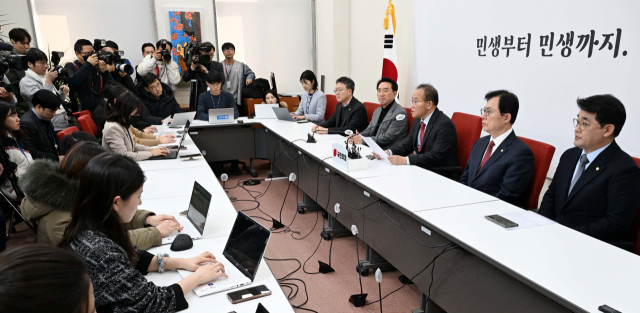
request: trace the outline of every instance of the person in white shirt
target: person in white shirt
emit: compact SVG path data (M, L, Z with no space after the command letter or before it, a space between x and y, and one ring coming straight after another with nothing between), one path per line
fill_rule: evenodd
M143 61L136 67L137 72L136 79L140 82L139 78L149 74L153 74L157 75L161 82L169 85L174 89L181 79L179 69L179 65L173 61L172 54L172 44L169 40L162 39L157 42L155 50L151 49L154 47L147 43L143 44L142 49L142 53L144 57Z

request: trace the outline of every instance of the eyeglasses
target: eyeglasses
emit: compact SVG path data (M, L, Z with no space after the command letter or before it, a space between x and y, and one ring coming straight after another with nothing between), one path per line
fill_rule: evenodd
M341 92L340 93L347 90L343 88L338 89L337 87L335 90L334 88L334 93L335 93Z
M481 108L480 110L481 116L485 115L488 116L492 113L492 110L490 109Z
M427 101L422 100L418 101L412 100L410 100L410 104L412 105L416 105L418 103L425 102Z
M152 89L156 90L161 89L162 89L162 85L161 84L157 84L155 85L149 85L149 88Z
M43 60L38 60L40 61L36 61L36 64L45 65L47 65L47 61Z
M580 130L583 131L584 131L585 128L589 126L589 124L580 121L576 118L573 119L573 124L574 128L579 127Z

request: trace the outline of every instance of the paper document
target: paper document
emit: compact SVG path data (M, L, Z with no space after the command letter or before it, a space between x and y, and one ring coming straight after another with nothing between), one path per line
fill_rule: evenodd
M374 140L369 137L361 136L362 140L371 148L373 152L379 155L381 159L385 159L386 160L388 155L380 147Z
M507 230L514 230L532 227L543 226L545 225L556 224L556 222L534 212L526 210L521 210L523 211L511 213L501 214L499 215L509 220L518 224L518 226L511 228L507 228Z

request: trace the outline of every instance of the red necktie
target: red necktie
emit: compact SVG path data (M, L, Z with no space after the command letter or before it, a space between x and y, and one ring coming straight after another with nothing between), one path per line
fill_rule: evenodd
M160 73L159 68L158 66L155 67L156 71L156 75L159 76Z
M492 153L492 150L495 144L493 140L490 142L483 158L480 166L478 170L478 171L481 170L481 169L488 160L490 157Z
M424 122L422 124L421 122L420 136L419 138L420 142L420 146L418 150L420 153L423 146L424 146L423 142L424 136L426 125Z

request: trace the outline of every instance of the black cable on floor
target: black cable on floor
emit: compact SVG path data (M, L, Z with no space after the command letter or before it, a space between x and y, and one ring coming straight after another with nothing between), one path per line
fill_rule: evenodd
M285 286L292 290L292 294L289 295L288 300L291 300L297 296L297 290L294 294L292 285L299 289L299 287L295 284L287 281L298 281L303 284L306 298L304 302L298 305L292 305L293 308L318 313L317 311L310 309L301 307L308 303L309 299L306 283L302 279L294 278L288 278L292 275L298 271L302 268L302 264L299 260L294 258L282 259L272 259L265 257L263 258L270 261L294 261L298 263L298 267L293 271L289 273L281 278L277 279L277 280L281 286Z

